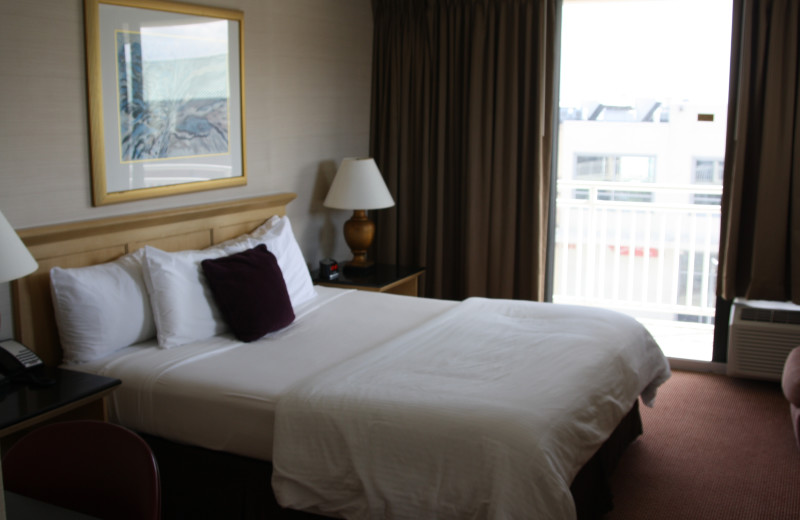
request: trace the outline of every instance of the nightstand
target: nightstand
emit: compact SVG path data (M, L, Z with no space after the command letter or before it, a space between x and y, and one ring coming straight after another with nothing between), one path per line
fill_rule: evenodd
M41 375L54 380L54 384L47 386L38 386L28 383L15 382L0 386L0 443L3 452L29 429L35 426L54 420L87 419L107 421L105 396L121 384L121 380L92 374L52 367L41 367Z
M383 292L411 296L419 296L419 279L425 272L424 268L401 266L386 264L376 264L367 274L357 274L341 272L338 278L331 280L318 280L316 272L312 274L316 284L325 286L341 288L349 288L377 292Z

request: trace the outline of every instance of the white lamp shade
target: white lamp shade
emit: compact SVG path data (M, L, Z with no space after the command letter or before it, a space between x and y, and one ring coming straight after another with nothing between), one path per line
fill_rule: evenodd
M327 207L336 209L359 210L380 209L394 206L394 201L373 158L345 158L342 162L333 181L330 189L323 204Z
M39 266L8 221L0 211L0 284L23 277L35 271Z

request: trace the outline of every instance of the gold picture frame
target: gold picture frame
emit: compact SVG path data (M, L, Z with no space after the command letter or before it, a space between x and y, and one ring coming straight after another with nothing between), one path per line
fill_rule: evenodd
M240 11L156 0L86 0L84 5L93 205L102 205L242 185L247 183L246 170L244 90L244 16Z

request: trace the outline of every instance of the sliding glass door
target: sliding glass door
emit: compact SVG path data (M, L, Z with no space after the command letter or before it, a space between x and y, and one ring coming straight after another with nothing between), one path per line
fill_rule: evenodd
M563 0L555 223L552 301L607 307L632 314L649 328L668 356L709 361L712 355L716 278L729 74L732 0Z

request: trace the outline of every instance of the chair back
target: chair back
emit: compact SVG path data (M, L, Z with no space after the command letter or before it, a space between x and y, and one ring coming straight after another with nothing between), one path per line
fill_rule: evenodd
M798 447L800 447L800 347L795 347L790 352L785 362L781 380L783 392L790 405L790 414Z
M2 466L4 487L10 491L58 506L102 519L160 520L161 499L160 480L157 463L149 446L139 435L121 426L105 422L80 420L59 422L38 428L17 441L3 457Z

